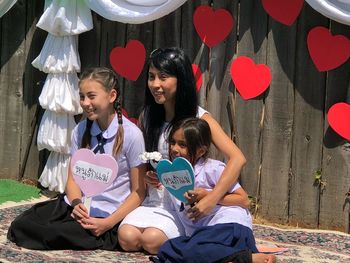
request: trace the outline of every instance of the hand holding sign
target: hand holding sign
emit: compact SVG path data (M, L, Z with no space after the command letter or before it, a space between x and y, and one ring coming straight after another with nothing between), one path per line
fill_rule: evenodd
M91 199L91 197L101 193L112 184L115 179L117 175L118 169L118 165L115 159L111 155L103 154L95 155L91 150L83 148L84 149L80 149L73 154L71 161L71 168L74 180L79 186L81 190L84 194L86 198L85 199L84 204L87 208L89 210Z
M194 174L192 166L185 158L178 157L172 163L168 160L160 160L157 166L157 174L160 181L167 190L174 196L179 200L186 203L187 201L184 195L188 190L193 190L194 186Z

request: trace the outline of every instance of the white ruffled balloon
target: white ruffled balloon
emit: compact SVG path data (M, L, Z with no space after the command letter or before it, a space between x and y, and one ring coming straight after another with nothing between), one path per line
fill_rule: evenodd
M45 0L45 10L36 26L54 35L59 36L75 35L91 30L93 26L91 11L88 7L83 0Z
M72 36L58 37L51 34L48 34L47 38L41 51L38 57L33 60L32 65L36 68L46 73L67 73L80 72L81 65L80 58L78 52L77 46L78 38L77 36Z
M69 113L74 115L82 113L82 109L79 102L80 100L79 94L78 79L76 73L70 74L60 73L62 74L49 74L46 79L44 86L41 93L39 97L39 102L42 108L59 113Z
M40 182L42 186L48 188L52 191L57 191L63 193L65 189L66 184L68 175L68 168L70 159L70 155L53 152L51 152L44 169L38 181Z
M50 111L46 110L42 118L39 129L37 138L37 142L38 150L46 149L57 152L68 154L70 153L71 137L72 131L76 124L73 116L65 113L57 113Z

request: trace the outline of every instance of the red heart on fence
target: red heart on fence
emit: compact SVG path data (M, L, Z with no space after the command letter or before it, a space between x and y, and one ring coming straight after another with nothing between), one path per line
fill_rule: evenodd
M196 30L199 36L204 43L210 48L218 44L227 37L227 36L232 29L234 21L232 16L227 10L223 9L213 10L210 6L202 5L197 8L194 13L193 18L193 22Z
M308 34L307 39L307 43L310 56L315 65L317 69L321 72L333 69L338 67L347 61L350 55L350 41L345 36L341 35L337 35L333 36L328 29L324 27L319 26L312 29Z
M121 47L117 47L113 48L111 52L109 57L111 65L115 71L126 79L135 81L139 76L144 66L146 54L146 51L144 46L140 41L136 40L130 40L127 44L125 48Z
M292 25L300 13L302 9L304 2L304 0L291 0L287 1L279 0L262 0L262 3L263 7L268 14L274 19L281 23L289 26Z
M337 103L332 106L329 110L327 115L329 124L336 133L337 133L344 138L348 140L350 140L350 105L346 103L340 102L342 103Z
M232 81L242 97L246 100L253 98L263 93L267 89L270 84L272 77L269 67L263 64L256 65L253 60L245 56L241 56L236 59L232 62L230 70Z
M197 64L192 64L192 68L194 75L196 83L196 91L199 92L201 88L203 80L202 72L201 71Z
M132 122L137 125L138 121L136 118L129 117L128 113L123 107L122 109L122 113L126 118Z

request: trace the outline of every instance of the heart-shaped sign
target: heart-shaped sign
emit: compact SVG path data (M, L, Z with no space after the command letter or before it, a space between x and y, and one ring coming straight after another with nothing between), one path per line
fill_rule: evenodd
M262 0L262 5L265 10L272 18L281 23L289 26L292 25L300 13L302 9L304 2L304 0L292 0L288 1L274 0Z
M118 165L115 159L111 156L107 154L101 154L95 155L90 149L82 148L74 153L71 159L71 168L74 179L86 197L91 197L101 193L112 184L116 177L118 172Z
M203 78L202 73L198 65L194 64L192 64L192 68L194 75L196 83L196 91L199 92L201 88L203 82Z
M232 16L227 10L223 9L213 10L211 7L204 5L197 7L194 13L193 18L193 22L196 30L199 36L204 43L210 48L218 44L225 39L232 29L234 21Z
M263 93L267 89L271 82L272 76L269 67L263 64L255 64L253 60L245 56L241 56L236 59L232 62L230 70L232 81L242 97L246 100L253 98Z
M160 160L157 166L157 175L159 180L168 191L179 200L185 203L188 201L184 198L184 194L189 190L193 190L194 186L194 174L192 166L185 158L178 157L172 163L168 160Z
M329 124L336 133L337 133L344 138L348 140L350 140L350 105L346 103L342 102L341 103L337 103L331 106L329 110L327 115Z
M347 61L350 55L350 42L348 38L342 35L337 35L333 36L329 30L329 29L319 26L314 28L308 33L307 40L307 44L310 56L315 65L317 69L321 72L333 69L338 67Z
M136 40L130 40L127 44L125 48L121 47L114 47L110 53L110 63L114 70L119 74L129 80L135 81L139 76L143 68L145 63L146 51L144 45L140 41Z

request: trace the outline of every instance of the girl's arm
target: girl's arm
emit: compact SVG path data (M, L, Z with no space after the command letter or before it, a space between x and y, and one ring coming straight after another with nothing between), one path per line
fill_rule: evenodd
M224 155L227 160L226 166L218 182L212 191L202 199L196 204L196 208L199 212L199 218L209 214L210 212L229 190L232 186L237 180L242 168L246 162L246 160L243 154L240 150L226 134L223 130L218 122L212 117L208 114L204 114L202 117L209 125L211 130L212 136L212 142L220 152Z
M140 205L144 199L145 195L145 184L143 179L146 172L146 164L142 164L136 167L131 168L130 172L131 176L131 193L122 205L112 214L108 217L104 218L93 218L83 219L82 225L85 229L89 229L95 236L99 236L111 228L118 223L129 213Z

